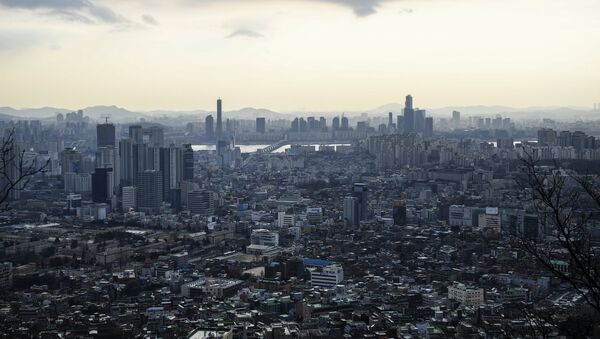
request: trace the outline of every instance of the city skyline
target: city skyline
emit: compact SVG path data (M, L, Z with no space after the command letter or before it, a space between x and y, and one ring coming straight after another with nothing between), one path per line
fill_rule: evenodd
M215 97L228 97L228 107L265 107L277 111L360 111L398 100L409 92L431 107L472 105L545 106L593 106L600 98L596 85L600 79L600 27L593 15L600 7L597 2L589 0L544 2L535 0L495 2L491 1L377 1L365 2L334 0L296 1L180 1L167 3L131 1L70 1L58 2L1 0L0 13L5 19L0 25L0 72L5 80L0 85L0 105L17 107L83 107L103 104L120 106L139 111L158 109L181 110L213 107ZM536 15L543 7L545 16Z

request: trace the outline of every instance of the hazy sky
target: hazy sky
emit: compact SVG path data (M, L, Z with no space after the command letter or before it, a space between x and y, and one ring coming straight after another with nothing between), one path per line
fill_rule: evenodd
M286 111L335 110L364 110L392 102L402 102L405 94L412 94L418 107L437 107L449 105L498 104L517 106L544 105L570 105L589 106L600 101L600 0L219 0L0 0L0 106L28 107L49 106L76 108L100 104L113 104L136 110L167 109L212 109L217 96L223 97L225 110L251 106Z

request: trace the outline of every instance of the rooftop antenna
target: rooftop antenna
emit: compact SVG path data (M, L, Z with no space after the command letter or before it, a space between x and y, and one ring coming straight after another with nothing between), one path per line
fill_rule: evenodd
M101 118L105 119L105 123L108 124L108 121L111 116L110 114L104 114L106 115L102 115Z

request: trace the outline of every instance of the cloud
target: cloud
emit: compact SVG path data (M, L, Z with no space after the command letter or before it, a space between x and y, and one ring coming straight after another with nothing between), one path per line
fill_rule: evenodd
M0 31L0 53L5 52L17 52L34 48L46 44L49 49L53 49L52 46L56 44L52 34L32 31L11 30L4 30Z
M330 3L338 4L352 9L357 17L365 17L376 13L381 4L382 0L318 0L320 1Z
M157 20L152 16L147 14L141 16L142 20L147 24L152 25L157 25L159 24Z
M0 6L14 9L42 11L46 14L58 17L64 20L85 23L93 23L100 22L114 24L128 21L108 7L97 5L89 0L0 0Z
M229 38L236 38L240 37L253 38L259 38L263 37L263 35L257 32L247 29L240 29L233 32L226 37Z

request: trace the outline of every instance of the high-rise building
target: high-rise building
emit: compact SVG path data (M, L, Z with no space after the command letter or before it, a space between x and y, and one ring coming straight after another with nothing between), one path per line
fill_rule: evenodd
M150 147L160 147L164 146L164 132L162 127L157 126L153 126L149 128L148 128L143 131L143 134L148 136L148 143Z
M396 225L406 225L407 219L406 206L403 200L397 200L395 201L394 201L392 213L395 226Z
M327 126L326 119L325 117L320 117L319 120L319 127L321 131L325 131L327 130Z
M299 132L299 120L300 119L296 118L292 121L290 131L293 132Z
M452 123L454 127L456 127L460 126L461 116L460 112L458 111L453 111L452 114Z
M124 211L128 211L136 208L136 187L134 186L126 186L122 188L122 210Z
M415 112L413 106L413 99L411 95L407 95L406 98L405 102L404 115L403 124L405 133L406 132L414 132L415 130Z
M264 117L257 117L256 120L256 132L264 134L266 131L266 121Z
M152 213L157 213L160 209L163 199L163 191L162 174L160 171L152 170L148 170L138 173L136 180L136 197L138 209L145 212Z
M398 115L397 118L396 128L398 132L404 132L404 116L400 115Z
M307 132L308 130L308 124L306 120L304 118L300 117L299 122L298 120L299 132Z
M66 148L60 153L59 157L62 173L78 173L82 170L83 156L79 151L74 148Z
M425 129L425 110L416 110L415 113L415 131L421 133L423 133Z
M194 152L191 144L183 144L183 167L182 180L186 180L189 181L193 180L194 176Z
M332 123L332 130L335 131L340 129L340 120L337 116L333 118Z
M127 138L128 139L121 139L119 142L119 157L120 177L121 185L125 186L134 184L133 177L133 143L131 139Z
M367 184L363 183L355 183L353 187L353 196L358 199L359 209L359 220L368 220L368 188Z
M139 144L143 143L143 130L142 126L138 125L130 125L129 128L129 137L132 141L135 144Z
M393 114L394 113L390 112L388 114L388 121L387 128L390 129L392 128L393 122Z
M98 203L108 203L112 200L113 194L113 188L114 186L113 181L112 168L96 168L94 173L92 175L92 201Z
M116 140L115 135L115 128L114 124L108 123L103 124L96 124L97 140L97 148L104 147L115 147Z
M359 212L360 208L358 199L353 196L349 196L344 198L343 212L343 216L350 226L354 227L358 227L360 221Z
M214 192L206 190L202 190L200 191L194 191L188 192L188 207L189 211L193 214L204 215L209 215L213 213L215 209L214 198Z
M343 116L342 115L341 122L341 130L343 130L345 131L349 129L349 121L347 117Z
M170 147L166 147L160 148L160 161L159 168L162 174L163 192L163 199L170 202L171 195L171 190L178 188L183 176L183 150L173 145Z
M425 120L425 128L423 132L423 135L426 137L432 137L433 135L433 118L431 117L426 117Z
M217 101L217 112L216 131L216 136L219 141L223 136L223 132L222 115L222 100L219 98Z
M214 123L214 119L212 115L208 115L205 119L205 134L207 138L212 140L215 136Z
M538 145L549 145L551 146L556 144L557 135L555 130L543 128L538 130L537 134L538 138Z

